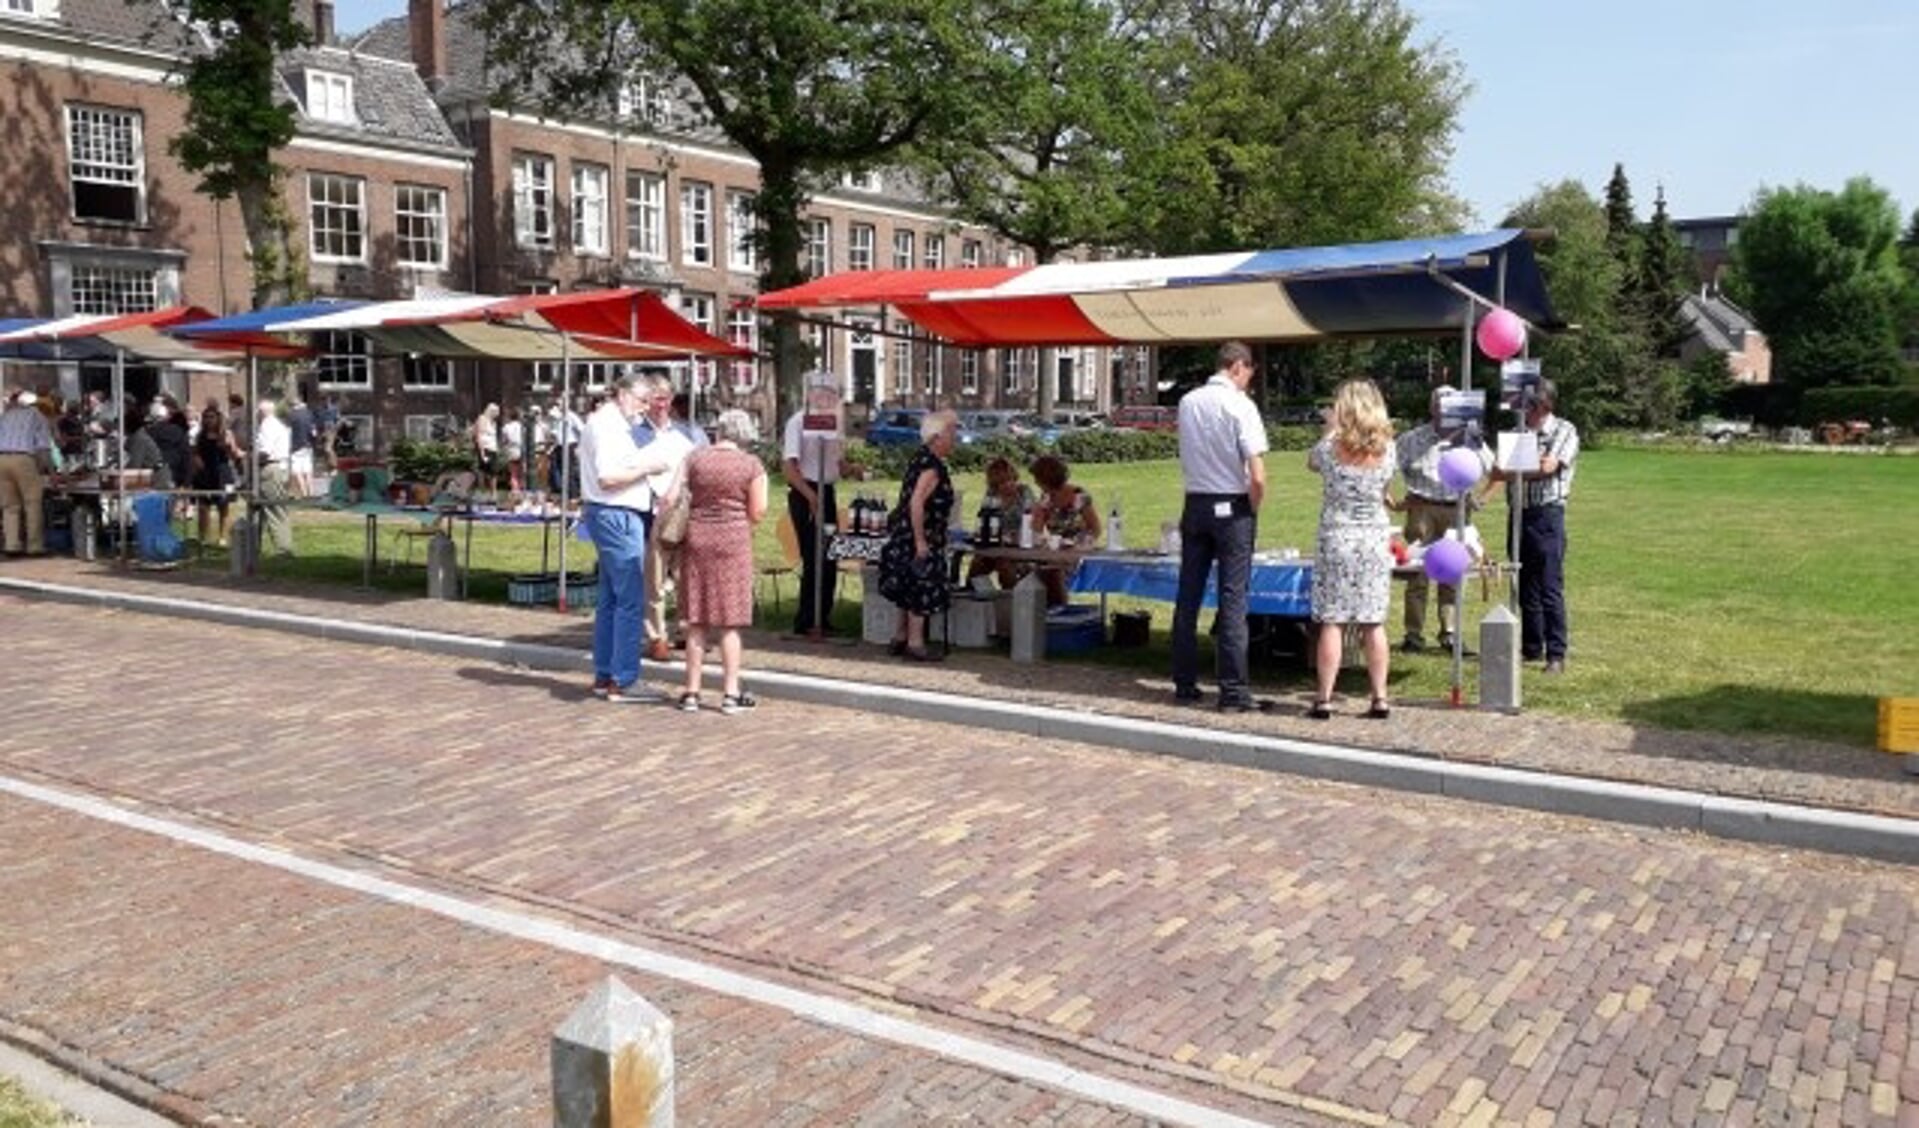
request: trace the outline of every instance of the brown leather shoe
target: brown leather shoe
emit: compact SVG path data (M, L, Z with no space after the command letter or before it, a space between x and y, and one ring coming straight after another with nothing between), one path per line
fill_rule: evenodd
M665 639L655 639L647 644L645 655L646 659L654 661L668 661L671 657L671 647Z

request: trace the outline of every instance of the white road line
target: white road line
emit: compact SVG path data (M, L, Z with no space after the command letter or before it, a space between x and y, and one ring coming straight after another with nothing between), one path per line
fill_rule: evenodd
M854 1003L801 990L598 935L554 921L487 906L273 849L180 823L124 810L103 800L0 775L0 792L244 861L265 865L323 883L446 917L467 925L606 962L782 1011L819 1024L928 1053L1169 1123L1222 1128L1253 1128L1260 1123L1133 1084L1103 1077L1050 1059L876 1012Z

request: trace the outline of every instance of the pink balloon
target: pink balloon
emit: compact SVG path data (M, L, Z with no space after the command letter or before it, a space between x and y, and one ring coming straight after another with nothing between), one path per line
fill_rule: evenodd
M1438 477L1447 488L1457 493L1467 491L1480 479L1483 468L1481 460L1477 453L1464 447L1455 447L1442 454L1438 467Z
M1471 563L1470 553L1464 544L1457 540L1446 538L1438 541L1427 549L1423 557L1423 567L1427 576L1436 583L1449 586L1455 585L1466 575Z
M1523 321L1511 311L1502 307L1491 310L1479 323L1476 330L1476 341L1481 351L1493 360L1504 361L1516 355L1524 348L1526 340L1526 329Z

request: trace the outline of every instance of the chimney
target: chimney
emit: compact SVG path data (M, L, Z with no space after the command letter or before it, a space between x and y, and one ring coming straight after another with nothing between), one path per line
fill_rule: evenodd
M412 58L418 72L430 91L437 93L444 88L447 78L447 56L444 0L408 0L408 12L410 29Z
M313 25L314 41L317 46L327 46L335 44L335 9L332 0L314 0L313 9Z

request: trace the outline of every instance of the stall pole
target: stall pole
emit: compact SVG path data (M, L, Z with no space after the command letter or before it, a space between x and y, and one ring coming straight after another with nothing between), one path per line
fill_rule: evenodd
M560 339L562 375L562 395L559 424L555 431L559 440L561 460L560 511L559 516L561 533L558 549L557 609L562 614L567 613L567 545L568 539L566 521L569 500L571 469L571 444L566 440L578 438L570 434L571 392L570 337L562 335Z
M248 424L249 495L246 522L241 535L247 538L245 557L245 573L249 578L256 574L259 543L260 501L259 391L258 356L250 352L248 356L248 395L245 410L251 414Z
M118 555L123 566L128 562L127 536L128 526L126 487L126 413L125 400L124 349L116 349L112 380L116 419L116 459L118 470L116 481L116 518L118 530Z

